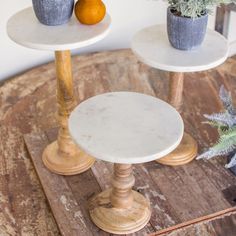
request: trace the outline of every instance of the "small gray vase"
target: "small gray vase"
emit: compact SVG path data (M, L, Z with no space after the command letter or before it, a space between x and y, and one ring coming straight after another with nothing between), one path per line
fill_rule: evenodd
M60 25L65 23L68 22L72 15L74 6L74 0L32 0L33 6L35 13L36 16L41 23L47 25L51 26Z
M205 37L207 27L208 19L208 14L206 14L200 17L196 18L191 18L179 16L175 14L171 8L170 6L167 10L167 27L168 37L171 44L174 48L182 50L192 50L197 48L200 47Z

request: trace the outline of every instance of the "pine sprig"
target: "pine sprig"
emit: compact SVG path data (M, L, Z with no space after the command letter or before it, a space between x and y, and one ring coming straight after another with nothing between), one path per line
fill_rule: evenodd
M213 8L221 5L222 4L236 3L236 0L168 0L168 2L172 9L173 9L179 13L180 13L181 16L187 17L196 18L207 13L211 13Z
M217 113L210 115L205 114L204 117L211 121L219 124L223 126L226 126L231 127L235 125L236 125L236 116L234 115L232 115L227 111L223 113Z
M219 136L219 140L218 141L215 145L199 156L198 155L197 159L204 159L208 160L216 156L224 156L236 151L236 111L233 105L232 100L231 93L227 91L224 87L225 86L221 86L219 94L220 98L225 109L225 112L215 113L211 115L205 115L203 116L209 120L210 121L203 122L209 124L212 126L217 128ZM236 165L236 153L233 158L231 160L225 167L230 168Z
M210 148L209 150L197 157L198 160L203 158L208 160L212 158L212 157L219 156L228 155L226 154L230 153L235 150L236 146L236 131L235 131L232 133L226 134L221 136L217 144Z

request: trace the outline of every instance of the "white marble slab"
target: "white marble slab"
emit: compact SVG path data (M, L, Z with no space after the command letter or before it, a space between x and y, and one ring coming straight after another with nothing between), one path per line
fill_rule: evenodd
M70 133L75 142L86 152L98 159L115 163L142 163L151 161L163 157L175 149L182 139L184 127L182 119L178 112L171 106L165 102L154 97L138 93L128 92L115 92L113 93L107 93L93 97L81 103L72 113L69 119L69 127Z
M57 26L47 26L40 23L37 19L33 11L33 7L29 7L17 13L10 18L7 24L7 32L10 38L17 43L26 47L42 50L50 50L54 51L59 50L69 50L83 47L88 46L97 42L103 39L109 32L110 27L111 23L111 17L107 14L102 22L95 25L89 26L81 24L75 17L74 14L69 22L63 25Z
M145 28L140 31L134 36L132 40L131 47L133 51L143 63L155 68L167 71L176 72L193 72L207 70L215 67L223 63L227 59L229 51L229 46L227 40L220 34L215 31L208 29L205 39L203 43L199 49L191 51L184 51L173 48L170 44L168 40L166 25L155 25L150 27Z

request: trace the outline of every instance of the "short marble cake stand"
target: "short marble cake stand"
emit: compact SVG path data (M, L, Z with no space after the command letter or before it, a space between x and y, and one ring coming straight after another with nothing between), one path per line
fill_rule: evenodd
M55 51L55 59L57 78L57 99L59 107L59 122L60 126L59 133L57 140L48 146L43 153L43 161L46 167L53 172L64 175L71 175L80 173L85 171L92 166L94 162L94 158L91 157L79 150L70 137L68 129L68 118L76 103L74 96L71 63L71 57L70 50L87 46L95 43L102 39L108 34L111 20L108 14L101 23L93 26L86 26L79 23L74 16L72 18L68 23L60 26L46 26L39 23L34 14L32 7L30 7L19 12L12 17L10 19L7 24L7 31L10 38L17 43L26 47L41 50Z
M183 51L173 48L169 43L166 29L166 25L156 25L145 28L140 31L133 37L131 47L136 56L144 63L150 66L161 70L170 71L169 96L169 103L175 107L180 113L182 107L183 99L184 73L187 72L194 72L207 70L215 67L223 63L228 58L228 42L221 34L209 29L207 30L206 37L202 45L199 49L191 51ZM196 157L198 148L196 142L189 134L185 133L182 142L176 150L162 159L156 160L160 163L173 166L182 165L191 161Z
M112 188L105 191L94 197L89 204L90 215L94 223L103 230L111 233L120 234L124 234L136 232L145 226L150 218L151 214L149 201L140 194L132 190L135 180L132 171L132 164L149 162L166 155L176 148L179 144L183 135L183 122L181 117L177 111L171 106L161 100L154 97L142 94L130 92L115 92L113 93L107 93L93 97L81 103L71 114L69 121L69 130L72 137L81 148L88 153L98 159L114 163L114 172L112 180Z

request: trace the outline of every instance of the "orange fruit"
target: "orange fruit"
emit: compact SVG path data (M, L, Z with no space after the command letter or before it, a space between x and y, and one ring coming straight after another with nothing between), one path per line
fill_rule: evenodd
M101 0L78 0L76 4L75 5L75 14L78 20L83 24L91 25L96 24L103 20L104 17L106 13L106 8L104 4Z

